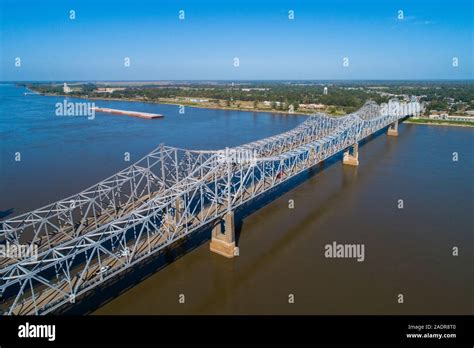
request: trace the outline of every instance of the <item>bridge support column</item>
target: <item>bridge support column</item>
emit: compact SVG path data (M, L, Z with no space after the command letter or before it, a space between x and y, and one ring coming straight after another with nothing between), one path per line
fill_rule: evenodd
M234 212L230 211L225 214L222 220L219 220L212 230L212 239L210 245L210 249L211 251L226 257L228 258L232 258L239 255L239 248L235 244L235 229ZM222 230L222 223L223 225L223 233Z
M390 136L398 136L398 120L396 121L390 125L387 131L387 135Z
M359 165L358 156L358 143L355 143L352 147L352 155L350 152L350 148L349 148L344 152L343 159L343 164L348 165L357 166Z
M176 223L178 223L183 213L184 208L184 202L182 198L178 198L176 199L175 210L175 219Z
M178 224L180 220L184 210L184 203L182 199L183 198L178 197L175 202L174 210L173 214L172 211L168 211L164 217L164 225L171 229L175 229Z

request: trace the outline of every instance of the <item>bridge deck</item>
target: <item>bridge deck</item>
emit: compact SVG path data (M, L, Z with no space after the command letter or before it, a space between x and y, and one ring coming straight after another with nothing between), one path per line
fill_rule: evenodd
M186 150L167 147L160 147L135 164L74 197L80 197L80 214L85 210L85 217L73 218L74 207L69 208L66 199L0 225L0 236L4 241L27 236L25 228L34 229L34 236L30 242L38 244L38 260L29 259L0 259L0 294L9 294L0 306L12 314L45 314L92 289L155 253L175 243L186 235L219 219L228 211L236 208L333 155L407 115L381 114L382 108L372 102L367 104L357 112L340 118L321 116L311 117L293 130L232 149L236 151L252 151L258 154L258 162L234 162L228 159L224 162L217 151L190 152ZM144 188L158 187L152 194L137 195ZM118 207L116 202L127 202ZM43 228L47 220L49 228ZM128 194L127 188L131 189L132 195Z
M101 281L103 276L124 269L127 263L127 255L115 255L114 257L108 256L101 258L101 263L95 263L89 266L86 274L81 276L78 274L71 278L71 284L65 280L55 289L47 288L39 291L35 299L31 297L20 303L15 306L12 313L16 315L32 315L36 313L36 307L40 308L47 304L52 305L63 299L65 294L69 293L71 288L77 287L86 288L96 283ZM168 238L174 233L178 235L182 235L186 233L185 229L181 228L172 221L168 221L148 239L143 239L136 246L131 240L126 247L130 248L135 247L134 258L138 259L149 254L149 251L157 249L169 242ZM217 217L221 216L226 212L226 208L221 205L211 205L206 208L187 222L188 229L192 229L203 221L204 217L213 216ZM271 178L251 186L243 193L240 200L244 202L255 196L251 193L257 192L265 187L272 187ZM284 180L289 176L282 174L279 180ZM106 267L108 271L101 273L100 271L101 267ZM70 274L75 274L73 269ZM177 226L180 229L174 230Z

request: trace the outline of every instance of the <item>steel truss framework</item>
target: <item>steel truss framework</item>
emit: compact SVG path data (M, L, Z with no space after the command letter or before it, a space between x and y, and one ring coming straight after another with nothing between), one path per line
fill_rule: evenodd
M245 160L237 160L226 151L192 151L162 145L131 166L75 195L22 215L0 222L0 244L36 246L37 256L0 258L0 281L1 309L3 314L46 314L69 302L75 302L77 297L196 230L221 218L227 212L232 210L339 152L348 148L366 137L406 116L418 114L422 109L419 103L397 103L402 113L381 112L386 109L373 102L368 102L358 111L343 117L335 118L319 113L309 117L297 127L287 132L230 149L232 154L251 154L251 158L244 156Z

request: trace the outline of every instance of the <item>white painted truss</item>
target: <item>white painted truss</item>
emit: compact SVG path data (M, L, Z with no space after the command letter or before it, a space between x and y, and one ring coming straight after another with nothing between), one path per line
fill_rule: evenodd
M342 117L330 117L321 113L310 116L296 128L284 133L230 149L215 151L200 151L186 150L162 145L131 166L75 195L30 212L0 222L0 244L35 246L38 254L25 257L0 257L0 308L3 314L46 314L69 302L74 302L76 298L198 229L220 219L223 215L326 159L344 150L379 130L407 116L420 114L421 106L416 102L406 104L393 100L388 104L380 106L373 102L367 102L360 110Z

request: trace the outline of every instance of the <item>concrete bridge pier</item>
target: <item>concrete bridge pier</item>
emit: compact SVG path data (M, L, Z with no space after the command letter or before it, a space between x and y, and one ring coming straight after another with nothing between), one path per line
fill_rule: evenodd
M398 136L398 120L391 124L390 125L387 131L387 135L390 136Z
M176 199L175 206L175 220L177 224L181 218L181 217L183 214L185 206L183 199L180 197Z
M354 166L358 166L359 165L358 156L358 143L356 142L352 147L352 154L350 151L351 147L350 147L344 152L343 157L343 164L348 165Z
M234 211L229 211L224 215L222 220L218 220L212 231L212 239L210 245L210 249L211 251L228 258L232 258L239 255L239 248L235 244L235 230Z
M183 215L184 209L184 202L182 198L178 197L175 202L175 206L173 207L172 207L174 211L174 214L172 210L167 212L164 218L163 224L167 227L171 229L175 228L178 225L182 215Z

